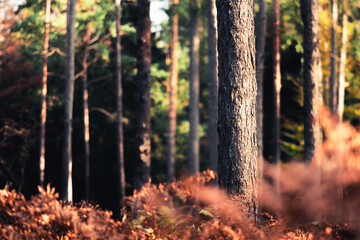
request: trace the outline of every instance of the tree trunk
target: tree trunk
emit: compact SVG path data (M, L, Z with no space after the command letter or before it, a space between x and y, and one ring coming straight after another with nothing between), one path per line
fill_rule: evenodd
M301 15L304 27L303 44L304 52L303 56L304 62L303 66L304 78L304 142L305 162L309 163L314 156L314 149L321 143L322 137L322 132L318 121L319 113L319 107L322 103L321 90L321 69L320 56L319 33L319 5L318 0L301 0Z
M336 90L336 64L337 60L336 47L336 33L338 17L338 13L337 0L332 0L332 16L331 37L331 65L330 86L330 93L329 106L332 113L333 114L335 114L336 110L336 95L337 97Z
M199 94L200 74L199 70L200 60L199 52L200 48L200 41L198 27L199 29L198 4L198 0L190 1L190 22L189 29L190 49L189 56L190 60L189 79L189 93L190 97L189 104L189 121L190 125L189 136L189 148L188 152L189 158L189 173L193 175L199 172Z
M151 25L149 13L150 7L150 0L138 0L138 11L137 34L137 70L136 83L137 87L136 100L136 117L137 121L136 126L136 136L137 158L136 170L134 182L134 187L138 189L149 180L150 176L151 148L151 96L150 92L151 88L151 49L150 26Z
M116 0L116 91L117 89L116 98L116 137L117 145L116 143L117 148L118 180L118 187L119 205L125 194L125 186L126 182L125 180L124 157L123 134L123 117L122 94L123 96L122 89L122 73L121 50L121 33L120 35L121 29L121 0Z
M90 145L89 118L88 95L88 83L87 79L88 65L87 58L88 60L88 50L91 34L90 26L88 25L86 28L86 32L84 38L84 49L82 65L83 65L83 111L84 131L85 161L85 196L86 200L90 200Z
M175 174L176 150L176 138L177 108L178 74L178 27L179 15L177 12L176 4L177 5L179 1L172 1L171 11L172 13L171 36L170 43L170 77L169 92L168 121L168 137L167 141L168 147L167 172L167 182L172 182L174 178Z
M342 32L341 45L340 54L339 75L339 89L338 108L338 112L337 112L339 120L342 121L343 119L344 107L346 82L345 69L347 54L347 16L346 12L347 10L347 0L343 0L343 5L342 28Z
M245 206L250 214L257 214L258 205L257 139L256 138L257 131L256 118L256 96L257 90L255 64L254 8L254 1L250 0L228 0L230 1L217 0L218 18L218 36L219 40L218 44L219 64L219 121L218 125L219 137L219 161L218 165L219 185L227 190L230 195L242 195Z
M44 46L43 44L43 73L42 80L41 103L41 115L40 138L40 160L39 164L40 172L40 180L39 182L40 186L44 188L45 174L45 138L46 120L47 98L47 83L48 61L48 50L49 46L50 24L50 18L51 0L46 0L45 21Z
M207 8L208 30L208 37L207 41L208 45L208 113L209 121L208 126L209 148L209 157L210 169L217 172L218 154L218 135L217 131L218 115L218 71L217 36L217 12L215 0L207 0Z

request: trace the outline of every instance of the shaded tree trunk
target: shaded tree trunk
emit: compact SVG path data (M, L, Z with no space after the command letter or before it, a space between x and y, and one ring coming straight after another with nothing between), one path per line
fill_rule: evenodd
M336 110L336 100L337 96L336 91L336 64L337 60L336 47L336 33L338 17L338 13L337 0L332 0L332 11L331 9L332 15L331 36L331 58L330 56L331 61L331 65L330 86L330 93L329 106L332 113L333 114L335 114Z
M41 103L41 114L40 137L40 158L39 162L40 174L40 178L39 185L44 188L45 176L45 137L46 121L47 99L47 84L48 62L48 50L49 46L50 24L50 18L51 0L46 0L45 19L44 45L43 46L43 71L42 80Z
M151 88L151 46L150 25L151 25L149 13L150 7L150 0L138 0L138 7L137 38L137 68L136 83L137 87L136 100L136 146L137 150L136 165L136 169L134 183L134 187L138 189L149 180L150 176L151 150L151 96L150 92Z
M217 36L217 12L215 0L207 0L207 8L208 30L208 37L207 41L208 45L208 108L209 121L208 126L209 148L209 162L211 170L217 171L218 155L218 135L217 131L218 115L218 71Z
M196 174L199 170L199 95L200 73L199 69L200 61L200 41L198 27L199 29L198 4L198 0L190 1L190 22L189 29L190 49L189 56L190 60L189 79L189 91L190 95L189 106L189 121L190 125L189 136L189 147L188 151L189 159L189 174Z
M218 125L219 137L219 161L218 165L219 185L227 190L230 195L243 195L244 205L251 214L256 214L258 207L257 141L256 136L257 132L256 117L256 96L257 90L255 64L254 8L254 1L236 0L222 1L224 0L217 0L218 18L218 24L219 84L219 121Z
M64 138L63 155L62 164L61 199L63 200L72 201L73 196L72 189L72 131L73 109L74 83L74 68L75 48L74 44L75 36L75 4L76 0L68 0L67 5L67 32L66 47L67 45L66 54L66 71L65 102L65 115Z

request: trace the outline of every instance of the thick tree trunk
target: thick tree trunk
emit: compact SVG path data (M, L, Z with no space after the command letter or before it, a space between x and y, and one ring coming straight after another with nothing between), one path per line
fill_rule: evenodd
M123 126L122 95L122 73L121 50L121 36L120 32L121 28L121 0L116 0L116 129L117 153L118 181L118 189L119 203L124 196L125 198L125 184L126 184L125 180L124 159L123 133Z
M137 70L136 83L137 87L136 100L136 117L137 121L136 126L136 144L137 150L136 169L134 183L134 187L138 189L149 180L150 176L151 150L151 93L150 95L151 87L151 46L150 25L151 25L149 13L150 7L150 0L138 0L138 11L137 34Z
M344 108L345 94L346 81L345 70L347 54L347 13L346 15L347 7L347 0L343 0L343 8L344 8L342 16L342 32L341 45L340 54L339 75L339 92L338 105L338 109L337 114L340 121L344 120L343 119Z
M218 155L218 135L217 131L218 115L218 66L217 43L217 12L215 0L207 0L207 8L208 30L208 37L207 41L208 45L208 95L208 113L209 121L208 126L209 148L209 162L211 170L217 171Z
M255 64L254 8L254 1L236 0L222 1L224 0L217 0L218 18L218 43L219 65L219 121L218 125L219 137L219 161L218 165L219 185L227 190L230 195L242 195L245 206L251 214L257 214L258 205L257 139L256 138L257 131L256 118L256 96L257 90Z
M332 0L332 15L331 36L331 58L330 56L331 61L331 65L330 86L330 93L329 106L332 113L335 114L336 110L336 102L337 97L336 90L336 67L337 63L336 44L336 33L338 17L338 13L337 0Z
M73 196L72 191L72 131L73 109L74 82L74 70L75 48L74 44L75 36L75 4L76 0L68 0L67 7L68 5L67 16L67 37L66 44L67 48L66 63L66 73L65 100L64 139L63 154L62 169L61 194L61 199L64 200L72 201Z
M46 0L45 21L44 46L43 44L43 73L42 80L41 103L41 115L40 138L40 160L39 164L40 174L40 180L39 182L40 186L44 188L45 176L45 138L46 120L47 98L47 84L48 62L48 50L49 46L50 24L50 18L51 0Z
M170 74L169 95L168 118L168 133L167 144L168 148L167 165L167 182L173 182L175 174L176 150L176 144L177 108L178 74L178 27L179 15L177 11L176 5L179 3L176 0L172 2L171 10L172 14L171 34L170 45Z
M301 0L301 15L304 27L303 44L304 52L303 56L304 62L303 66L304 76L304 144L305 160L308 164L314 156L314 150L322 142L322 132L317 118L319 117L319 107L322 103L321 90L321 69L320 56L319 33L319 5L318 0Z
M195 0L190 2L190 22L189 29L190 49L189 56L190 60L189 79L189 90L190 94L189 107L189 121L190 125L189 136L189 147L188 151L189 159L189 174L196 174L199 170L199 104L199 96L200 74L199 68L200 62L199 49L200 51L200 41L198 27L199 29L199 21L198 12L199 12L197 0Z

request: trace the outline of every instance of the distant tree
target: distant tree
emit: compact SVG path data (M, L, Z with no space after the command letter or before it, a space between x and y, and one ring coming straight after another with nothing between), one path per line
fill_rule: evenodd
M210 169L217 171L218 155L218 135L217 131L218 113L218 73L217 34L217 15L216 4L215 0L207 0L207 9L208 31L208 37L207 41L208 45L208 64L207 68L208 74L208 109L209 119L208 126L209 148L209 159Z
M199 96L200 74L200 50L199 23L199 11L198 0L190 1L190 18L189 31L190 47L189 56L190 60L189 75L189 90L190 94L189 107L189 121L190 125L189 136L189 147L188 151L189 163L189 170L190 174L196 174L199 170Z
M217 0L218 20L218 36L219 40L218 44L219 64L219 121L218 125L219 137L219 161L218 165L219 185L227 190L230 195L241 195L246 209L252 214L256 214L258 207L258 196L257 141L256 136L257 132L256 117L256 95L257 91L255 63L254 8L254 1L238 0L228 0L230 1Z
M64 101L65 103L64 136L63 156L62 167L61 166L62 171L61 178L62 176L61 185L61 199L69 201L73 201L72 184L72 131L73 109L74 88L75 56L75 46L74 42L75 38L75 4L76 0L68 0L67 5L67 23L66 30L67 28L66 47L66 76L65 97Z
M178 29L179 15L177 12L177 8L178 0L171 0L171 7L172 21L171 25L170 48L170 74L169 95L168 118L168 130L167 145L168 149L167 170L167 181L172 182L174 178L175 174L176 138L177 114L177 110L178 72Z
M150 0L138 0L138 10L137 33L136 40L137 38L137 52L136 50L137 62L136 64L137 68L136 83L137 87L135 107L136 105L136 149L137 153L136 160L136 169L134 182L134 186L136 189L140 189L142 185L146 183L150 177L151 149L151 96L150 92L151 88L151 38L150 25L151 25L149 12L150 8Z
M321 67L320 56L319 33L319 4L318 0L301 0L301 15L304 29L303 38L303 44L304 52L303 56L304 62L303 66L304 102L304 144L305 162L309 163L314 156L314 150L321 142L322 138L322 134L320 126L317 120L319 116L319 107L322 101L321 92Z
M43 69L42 80L41 103L41 114L40 137L40 160L39 164L40 170L40 183L39 181L40 186L44 188L45 172L45 138L46 120L47 98L47 86L48 64L49 43L50 27L50 18L51 0L46 0L45 15L45 29L44 33L43 54Z
M336 87L336 66L337 61L336 44L336 33L338 17L338 13L337 0L332 0L331 3L332 22L331 27L331 55L330 57L331 61L331 65L330 86L330 95L329 104L331 112L334 114L336 113L336 104L337 100Z

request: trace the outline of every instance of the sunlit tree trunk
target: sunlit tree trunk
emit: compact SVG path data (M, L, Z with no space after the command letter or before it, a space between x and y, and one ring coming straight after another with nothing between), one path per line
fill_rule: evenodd
M331 61L331 65L330 86L330 93L329 106L332 113L335 114L336 110L336 102L337 97L336 90L336 66L337 61L336 44L336 33L338 17L338 11L337 0L332 0L332 6L331 10L332 14L331 37L331 58L330 56Z
M168 148L167 171L167 181L172 182L174 178L175 174L176 150L176 128L177 108L178 74L178 27L179 15L177 11L176 5L178 4L178 0L172 0L171 12L172 16L171 32L170 47L170 74L169 95L168 118L168 137L167 141Z
M74 44L75 36L75 4L76 0L68 0L67 5L67 27L66 25L67 32L66 47L67 45L66 54L66 77L65 96L64 103L65 101L64 138L63 154L62 165L62 171L61 178L62 176L61 187L61 199L65 200L72 201L73 197L72 188L72 131L73 109L74 81L74 71L75 48Z
M219 185L227 190L230 195L242 195L245 207L252 214L256 214L258 207L258 189L257 146L256 101L257 89L255 64L254 7L254 0L217 0L218 20L218 24L219 84L219 121L218 125L219 137L219 161L218 165Z
M121 0L115 0L116 6L116 137L117 145L116 143L117 148L118 180L118 187L119 203L125 195L125 186L126 182L125 180L124 157L123 134L123 113L122 94L123 96L122 89L122 73L121 50L121 36L120 32L121 28Z
M40 138L40 160L39 164L40 172L40 181L39 183L41 187L44 187L45 175L45 138L46 120L47 98L47 83L48 61L48 50L49 46L50 24L50 18L51 0L46 0L45 17L45 31L44 35L43 56L43 71L42 80L41 103L41 115Z
M346 12L348 7L347 0L343 0L343 8L344 8L342 16L342 32L341 45L340 54L339 75L339 93L337 114L340 121L344 120L343 119L344 108L345 94L346 81L345 70L347 54L347 16Z
M136 126L136 144L137 150L136 169L134 182L134 186L136 189L140 189L142 185L146 183L150 177L151 149L151 96L150 92L151 88L151 46L150 25L151 25L149 12L150 8L150 0L138 0L138 11L137 34L137 68L136 83L137 87L136 100L136 117L137 121Z
M207 41L208 45L208 64L207 68L208 72L208 113L209 121L208 125L209 147L209 157L210 169L217 171L218 155L218 135L217 131L218 113L218 70L217 47L217 12L215 0L207 0L207 8L208 30L208 37Z

